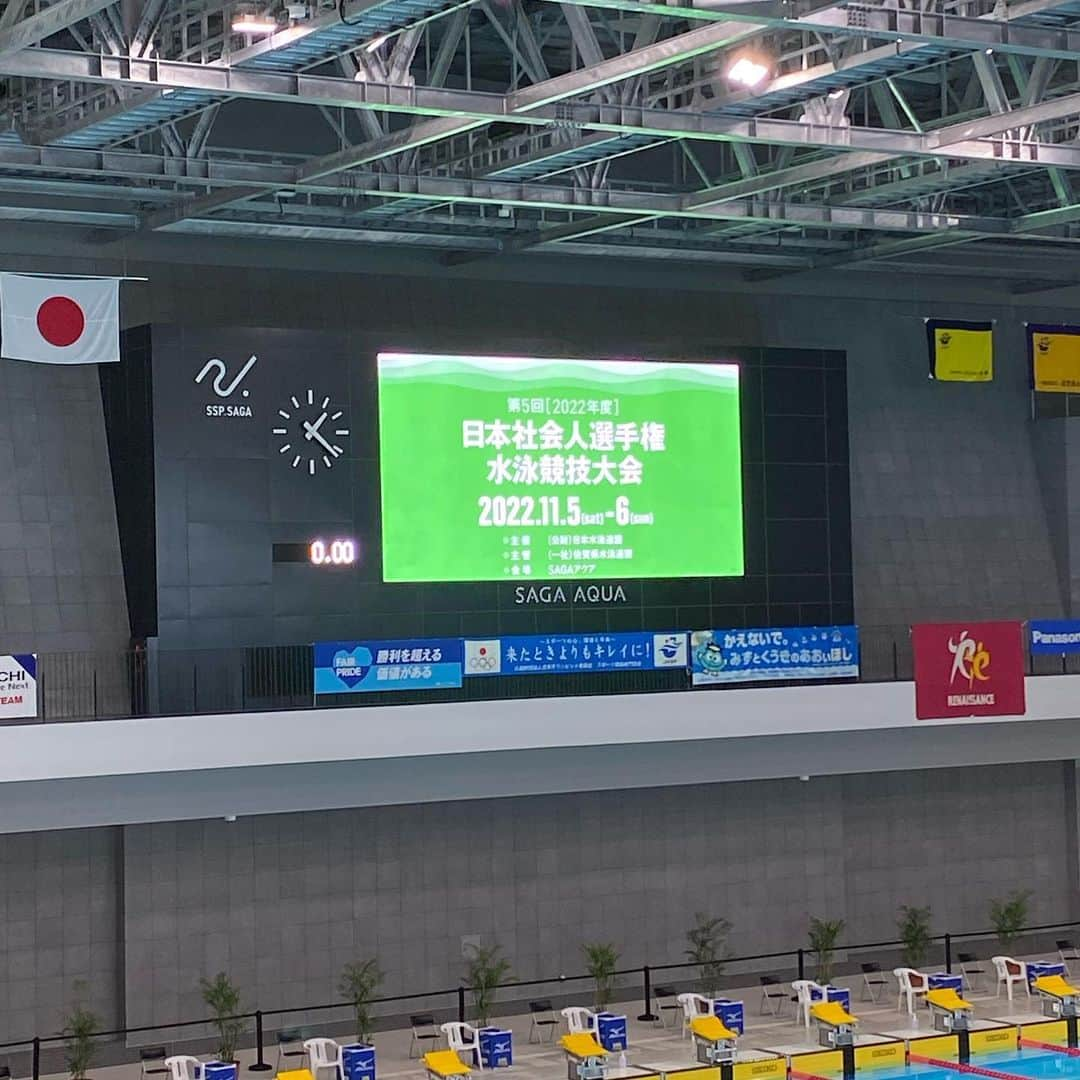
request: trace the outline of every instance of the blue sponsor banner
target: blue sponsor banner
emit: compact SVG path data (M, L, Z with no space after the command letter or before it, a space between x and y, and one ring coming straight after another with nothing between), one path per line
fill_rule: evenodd
M411 639L390 641L324 642L314 644L315 694L324 694L460 687L462 683L462 643L460 639Z
M859 676L859 658L857 628L853 626L710 630L696 631L691 635L692 680L694 685L735 682L842 678Z
M1063 654L1080 652L1080 620L1036 620L1029 622L1030 640L1030 649L1033 654Z
M465 641L465 675L513 675L677 668L686 669L688 665L687 636L686 632L600 633L517 636Z

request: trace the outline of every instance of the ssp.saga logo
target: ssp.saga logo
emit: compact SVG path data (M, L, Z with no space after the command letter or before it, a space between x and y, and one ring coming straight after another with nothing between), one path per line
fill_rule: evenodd
M211 357L195 376L193 381L200 386L213 371L211 387L214 394L220 399L231 399L257 362L257 356L253 353L244 365L229 380L227 366L219 357ZM214 418L252 418L253 412L251 405L241 402L231 402L227 404L209 403L205 404L205 415ZM245 399L249 397L249 389L243 388L238 396Z

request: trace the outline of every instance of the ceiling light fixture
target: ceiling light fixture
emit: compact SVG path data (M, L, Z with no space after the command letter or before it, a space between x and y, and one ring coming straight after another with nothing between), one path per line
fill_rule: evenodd
M760 84L769 74L769 67L764 63L749 56L741 56L726 73L728 78L746 87L753 88Z
M235 14L230 27L234 33L249 35L271 34L277 30L277 22L274 18L249 12Z

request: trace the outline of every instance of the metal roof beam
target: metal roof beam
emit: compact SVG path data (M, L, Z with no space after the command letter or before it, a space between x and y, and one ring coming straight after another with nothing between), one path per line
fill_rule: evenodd
M110 6L116 0L58 0L58 2L0 31L0 54L11 54L35 45L66 28L101 12ZM14 0L8 0L8 4L15 4L16 9L21 5Z

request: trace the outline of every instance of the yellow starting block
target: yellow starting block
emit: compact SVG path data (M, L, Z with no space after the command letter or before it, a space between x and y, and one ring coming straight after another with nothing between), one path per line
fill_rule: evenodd
M858 1021L856 1017L851 1014L838 1002L822 1002L810 1006L810 1016L817 1027L819 1036L819 1043L823 1046L840 1048L854 1045L854 1029Z
M447 1049L432 1051L424 1054L423 1061L429 1080L445 1080L452 1077L468 1076L472 1073L470 1068L462 1062L456 1051Z
M691 1023L691 1032L695 1043L698 1061L705 1064L716 1065L733 1062L736 1048L737 1033L728 1028L719 1017L712 1015L694 1017Z
M597 1040L593 1033L576 1033L562 1036L560 1044L567 1057L567 1072L568 1080L603 1080L607 1071L606 1059L608 1052Z
M1080 990L1069 983L1060 975L1052 975L1038 977L1031 984L1042 1000L1044 1015L1063 1018L1074 1018L1080 1015Z
M973 1010L973 1006L957 994L956 990L950 987L930 990L925 994L925 1001L931 1012L935 1030L947 1032L968 1030L970 1015Z

